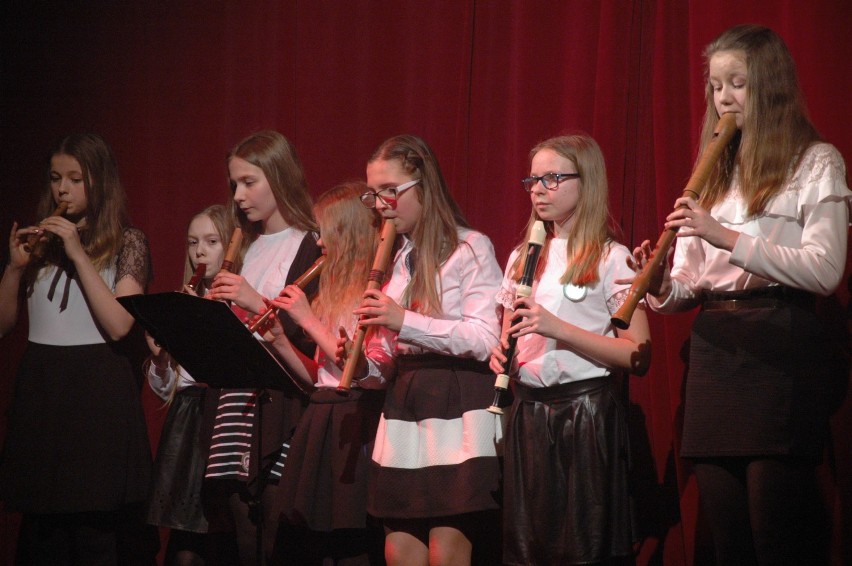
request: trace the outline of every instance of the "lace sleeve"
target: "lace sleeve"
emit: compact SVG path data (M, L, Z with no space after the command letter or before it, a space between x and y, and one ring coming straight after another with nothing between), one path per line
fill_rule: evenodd
M117 257L115 283L117 283L125 277L133 277L144 289L153 277L149 246L147 239L142 231L135 228L129 228L124 231L122 245Z
M496 296L496 302L504 307L505 309L509 310L511 309L515 299L515 292L508 289L504 286L501 286ZM517 287L517 285L515 284L512 286ZM507 283L504 281L504 285Z
M610 314L614 314L618 311L627 299L629 293L629 289L625 289L620 291L619 291L612 296L606 300L607 307Z

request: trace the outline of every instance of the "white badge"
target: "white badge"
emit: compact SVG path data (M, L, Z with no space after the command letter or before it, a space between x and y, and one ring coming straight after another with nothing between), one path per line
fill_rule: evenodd
M563 293L564 297L574 302L578 302L584 299L587 293L587 288L584 286L578 286L571 284L564 284L563 287Z

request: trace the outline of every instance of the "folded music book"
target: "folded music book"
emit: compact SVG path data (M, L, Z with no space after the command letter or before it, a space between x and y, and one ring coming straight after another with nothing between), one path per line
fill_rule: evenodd
M278 359L268 350L264 342L256 338L224 302L214 301L179 292L162 293L119 297L118 301L164 349L200 383L216 388L268 388L306 392L304 387Z

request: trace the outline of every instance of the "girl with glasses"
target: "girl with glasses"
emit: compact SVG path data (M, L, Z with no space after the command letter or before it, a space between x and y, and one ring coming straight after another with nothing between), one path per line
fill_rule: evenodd
M510 256L497 300L504 307L501 347L492 350L491 370L503 374L509 335L517 337L515 367L504 369L516 375L506 434L503 533L505 565L601 563L632 556L632 534L628 487L627 413L624 378L626 373L644 374L650 362L650 334L644 310L637 310L629 330L616 330L609 320L624 300L629 285L618 281L633 274L626 263L630 250L617 242L609 224L606 170L599 145L587 135L573 135L548 139L532 149L530 176L522 181L533 203L528 229L537 221L543 221L547 232L530 297L516 299L516 289L527 258L527 242L520 243Z
M496 447L502 436L499 418L486 410L493 394L493 376L487 365L490 349L498 343L499 323L494 297L501 275L490 240L469 227L451 196L433 152L421 138L404 134L384 141L367 163L367 183L377 195L374 204L386 221L393 222L400 237L390 279L382 290L368 290L356 315L365 317L361 323L391 331L383 334L385 351L396 358L398 374L385 376L389 383L372 459L368 512L383 519L386 535L385 554L388 564L470 564L472 559L485 564L499 563L499 557L488 555L495 545L499 503L499 467ZM379 371L369 359L361 375L376 376Z
M316 228L304 173L292 144L278 132L261 130L236 145L228 156L227 164L233 197L232 212L243 232L243 266L240 273L220 272L214 278L208 298L231 301L232 308L245 319L266 309L266 299L277 296L282 288L306 271L321 253L316 241ZM225 498L232 513L224 520L237 531L241 564L254 564L256 560L256 521L262 521L263 551L267 556L271 553L279 516L275 494L286 458L289 441L302 410L303 397L293 390L266 387L261 397L257 389L226 389L207 393L205 414L216 420L205 425L212 435L206 472L213 498ZM307 356L313 356L313 345L289 317L282 312L282 324L292 342ZM262 517L251 517L249 505L260 502ZM257 423L257 404L262 402L262 423ZM262 453L260 462L253 462L259 446ZM311 295L316 289L315 281L305 290ZM264 437L255 434L259 425Z
M843 158L833 146L823 142L807 115L793 59L782 39L769 28L744 24L725 31L705 48L706 107L701 143L706 148L723 113L734 114L739 131L711 171L700 199L680 198L664 226L678 231L672 267L664 260L649 289L648 303L656 311L667 313L703 307L693 322L684 400L684 419L680 454L693 463L703 511L711 530L718 563L826 564L826 527L813 471L820 461L834 384L847 382L848 373L830 347L831 338L816 315L816 297L831 295L841 281L846 263L850 197ZM650 255L650 241L633 251L642 266Z

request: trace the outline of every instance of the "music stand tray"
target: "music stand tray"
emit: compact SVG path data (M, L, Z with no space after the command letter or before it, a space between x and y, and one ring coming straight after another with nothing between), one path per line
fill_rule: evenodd
M185 293L167 292L163 293L118 297L118 301L162 347L166 349L193 377L211 387L232 389L243 388L290 390L294 388L301 393L307 393L299 382L246 327L225 303L201 298Z

